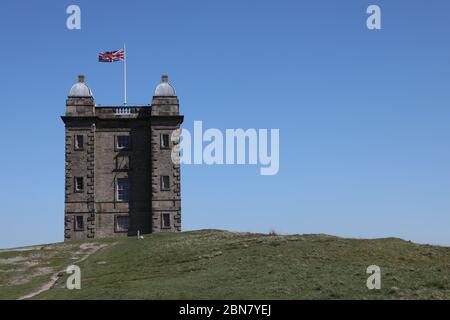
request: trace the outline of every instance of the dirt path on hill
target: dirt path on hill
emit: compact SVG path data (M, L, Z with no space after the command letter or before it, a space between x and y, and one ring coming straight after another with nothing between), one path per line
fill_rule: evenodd
M17 299L18 300L23 300L32 298L42 293L51 289L55 284L62 276L62 275L66 273L66 269L58 271L52 274L50 280L35 291L32 292ZM80 245L80 248L85 255L81 258L77 260L72 263L74 265L81 263L95 253L104 248L115 244L116 243L108 244L87 243ZM80 251L78 251L73 253L75 256L80 254Z

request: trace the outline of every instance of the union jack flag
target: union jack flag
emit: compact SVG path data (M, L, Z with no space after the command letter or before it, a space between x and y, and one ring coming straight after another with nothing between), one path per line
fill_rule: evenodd
M107 62L124 61L125 51L124 49L120 49L116 51L111 51L103 52L99 53L99 62Z

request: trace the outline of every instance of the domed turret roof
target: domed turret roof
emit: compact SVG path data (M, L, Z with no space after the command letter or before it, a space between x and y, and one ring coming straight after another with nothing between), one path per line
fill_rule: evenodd
M167 75L163 75L162 78L162 83L161 83L156 87L154 96L175 96L175 90L168 82L168 77Z
M72 97L92 97L93 95L91 90L85 83L85 78L82 74L81 76L80 74L78 83L74 84L70 90L69 96Z

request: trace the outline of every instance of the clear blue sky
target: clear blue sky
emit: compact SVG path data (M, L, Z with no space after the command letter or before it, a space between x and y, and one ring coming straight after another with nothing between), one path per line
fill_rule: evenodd
M271 228L283 233L326 233L340 236L369 238L394 236L418 242L450 245L450 80L449 1L336 1L332 0L288 1L112 1L6 1L0 3L0 28L2 52L0 74L1 102L0 213L0 248L63 240L64 180L64 126L59 116L65 112L65 99L78 74L84 73L99 105L122 103L122 64L98 64L97 52L120 48L125 41L128 49L129 103L148 104L162 73L168 73L180 99L186 129L191 129L195 120L202 120L205 128L280 128L280 170L277 176L260 176L257 166L186 166L182 167L183 224L185 230L205 228L268 232ZM66 27L66 7L71 4L80 5L82 12L82 30L70 32ZM370 3L382 8L382 31L369 31L366 27L366 9Z

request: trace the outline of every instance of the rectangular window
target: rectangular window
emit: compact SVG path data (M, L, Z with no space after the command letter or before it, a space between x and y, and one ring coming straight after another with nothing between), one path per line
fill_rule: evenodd
M161 134L161 149L165 149L169 148L169 134Z
M129 182L127 178L119 178L121 179L117 179L117 192L116 197L117 201L125 201L123 202L129 201Z
M118 232L127 232L129 228L129 216L119 215L117 217L116 215L115 231Z
M83 177L75 177L74 180L74 188L75 192L83 192L84 190L84 181Z
M162 220L162 228L165 229L171 228L171 214L169 213L162 213L161 222Z
M130 136L128 135L120 135L116 137L116 146L118 150L129 150L130 148Z
M75 231L84 231L84 217L82 216L75 216Z
M161 190L165 191L170 190L170 180L169 176L161 176Z
M74 147L75 145L75 150L83 150L84 146L84 136L82 135L75 135L75 140Z

